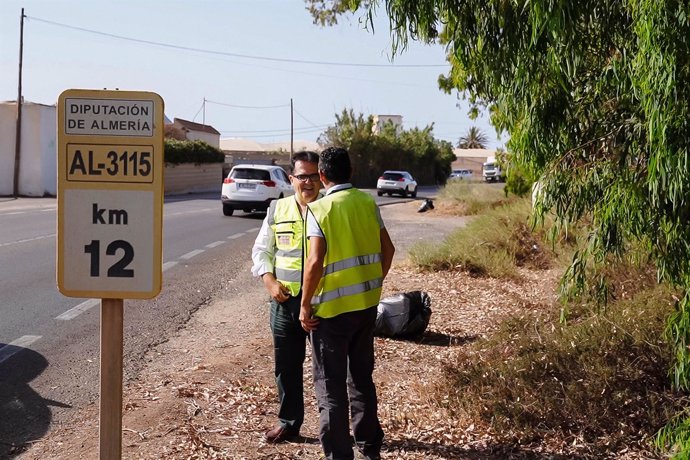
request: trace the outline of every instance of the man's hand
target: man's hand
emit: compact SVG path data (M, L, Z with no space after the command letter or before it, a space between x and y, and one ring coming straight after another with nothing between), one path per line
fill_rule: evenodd
M313 318L313 314L311 305L306 305L302 304L300 310L299 319L303 329L308 332L310 332L316 329L319 322L318 318L314 317Z
M290 296L289 290L285 286L278 282L272 273L266 273L262 275L262 280L265 287L273 299L280 303L287 301Z

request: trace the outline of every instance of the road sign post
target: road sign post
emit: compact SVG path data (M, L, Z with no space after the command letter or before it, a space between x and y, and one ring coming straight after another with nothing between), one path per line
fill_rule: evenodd
M147 299L159 294L162 282L163 139L163 102L160 96L151 92L92 90L66 90L60 96L58 102L58 214L57 237L57 286L65 296L101 298L100 459L121 459L122 410L123 298Z
M100 339L101 351L100 374L100 406L99 447L101 460L121 459L122 433L122 407L123 353L123 299L101 299L101 332Z

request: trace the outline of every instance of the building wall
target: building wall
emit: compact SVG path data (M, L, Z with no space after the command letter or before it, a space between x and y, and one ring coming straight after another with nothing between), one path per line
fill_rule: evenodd
M216 192L220 195L223 178L223 163L197 164L166 165L164 175L164 194L180 194L206 192Z
M187 131L186 134L188 140L200 140L205 142L212 146L217 147L215 148L220 148L220 136L216 134L209 133L197 131Z
M374 115L374 121L373 132L377 134L381 131L383 127L387 122L391 122L396 128L396 132L401 132L402 128L402 124L403 120L401 115Z
M16 104L2 103L0 105L0 196L8 196L13 194L13 182L14 168L15 146L16 118Z
M56 107L30 103L24 103L22 110L22 118L21 151L18 193L23 196L33 196L56 195L57 191L56 118ZM12 102L0 103L0 196L8 196L13 194L16 124L16 103Z
M486 159L485 157L474 157L476 158L468 157L462 157L455 160L451 165L451 169L468 169L472 171L475 176L481 176L482 172L482 166Z

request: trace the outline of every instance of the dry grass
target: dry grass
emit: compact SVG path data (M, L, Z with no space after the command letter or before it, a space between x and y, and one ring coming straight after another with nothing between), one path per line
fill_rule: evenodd
M410 249L410 259L415 266L427 271L450 270L464 270L479 276L488 276L498 278L514 278L518 276L516 266L537 269L546 269L551 267L556 259L556 255L541 230L533 231L529 222L531 210L530 201L523 199L514 199L511 203L492 208L473 219L466 227L457 230L441 243L425 243L416 245Z
M579 455L592 458L617 455L624 449L633 447L654 458L649 441L668 418L686 403L684 398L672 392L667 374L671 356L669 348L662 338L665 322L677 298L673 291L656 283L654 266L612 260L595 274L602 277L610 294L608 304L603 310L593 296L584 295L569 303L554 303L543 309L522 310L503 321L498 330L486 339L461 348L455 358L444 365L444 378L436 387L436 404L447 409L453 418L484 425L501 441L512 445L560 443L582 446ZM465 270L476 276L503 279L505 283L518 281L528 273L535 274L553 267L556 272L564 273L563 262L572 252L572 237L553 248L545 241L544 231L533 231L527 224L530 204L522 199L489 210L436 246L416 246L411 251L411 261L424 271ZM570 310L567 323L561 321L562 306Z

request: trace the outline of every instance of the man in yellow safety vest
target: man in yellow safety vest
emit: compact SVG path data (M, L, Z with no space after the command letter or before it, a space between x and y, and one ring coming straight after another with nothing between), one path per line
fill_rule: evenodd
M251 272L256 276L260 276L270 296L270 323L274 345L274 371L279 398L278 424L264 434L268 443L284 442L297 437L304 419L303 370L307 334L300 325L299 318L302 278L304 231L304 220L307 204L317 199L321 188L318 171L319 155L313 152L298 152L292 156L292 172L290 180L295 192L294 196L279 199L271 203L252 250L253 267Z
M356 445L367 460L379 459L384 434L377 415L377 397L372 375L374 367L374 327L383 281L391 265L395 249L381 218L376 202L370 195L352 187L350 181L352 170L348 152L341 148L329 148L322 152L319 167L320 178L327 191L324 197L308 205L307 224L307 255L304 267L301 305L299 317L303 328L311 333L313 376L319 410L321 446L327 459L350 460L354 457L349 431L349 415Z

